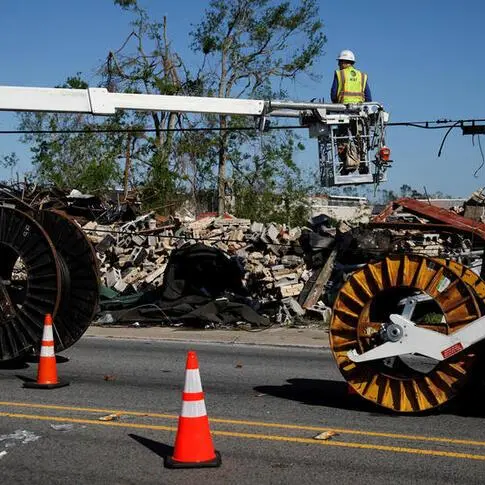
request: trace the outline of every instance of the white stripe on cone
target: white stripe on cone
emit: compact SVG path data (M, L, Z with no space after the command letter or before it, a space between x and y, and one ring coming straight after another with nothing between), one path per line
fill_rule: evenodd
M43 337L42 340L45 341L53 341L53 332L52 325L44 325L43 333Z
M200 376L198 369L187 369L186 372L186 377L184 387L184 393L197 393L202 392L202 388Z
M46 346L47 345L42 345L40 353L40 357L55 357L54 346L50 345Z
M183 401L181 415L183 417L193 418L206 416L207 414L206 408L204 399L197 401Z

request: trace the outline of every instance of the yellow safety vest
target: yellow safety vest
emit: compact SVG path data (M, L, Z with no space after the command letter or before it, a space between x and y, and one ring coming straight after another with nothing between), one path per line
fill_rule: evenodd
M365 99L364 94L367 81L367 74L364 73L356 69L352 66L349 66L341 70L336 70L336 72L338 83L337 98L339 103L345 104L362 103Z

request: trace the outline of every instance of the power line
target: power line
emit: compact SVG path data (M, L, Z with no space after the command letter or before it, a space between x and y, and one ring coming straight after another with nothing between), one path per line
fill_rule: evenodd
M414 121L392 122L386 124L386 126L399 126L414 127L424 129L439 129L458 128L462 128L466 123L474 125L476 123L485 122L485 119L464 119L458 120L440 119L438 120L418 121Z
M191 132L214 131L261 131L256 127L229 127L225 128L215 127L195 127L191 128L171 128L165 129L145 128L138 128L96 129L79 129L57 130L0 130L0 135L19 134L61 134L100 133L145 133L168 132ZM269 128L269 130L274 130L295 129L306 128L305 126L297 125L286 125L284 126L274 126Z
M161 129L149 128L96 128L74 129L52 130L0 130L0 135L44 134L73 134L90 133L97 134L120 133L145 133L168 132L202 132L217 131L221 132L252 131L261 131L258 127L237 126L224 128L218 127L206 127L172 128ZM396 126L413 127L423 129L443 129L462 128L466 124L472 124L472 126L476 123L485 122L485 119L465 119L459 120L439 119L437 120L388 122L386 126L398 127ZM296 125L286 125L270 126L266 130L306 129L308 126Z

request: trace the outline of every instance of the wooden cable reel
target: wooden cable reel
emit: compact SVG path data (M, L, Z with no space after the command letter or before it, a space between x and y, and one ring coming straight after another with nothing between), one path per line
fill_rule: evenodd
M34 211L22 206L23 211L8 205L0 206L0 362L22 357L30 352L37 353L40 347L45 314L52 314L54 321L55 350L60 351L73 345L88 328L97 309L99 297L99 284L96 257L93 247L79 226L67 216L54 210Z
M485 294L485 286L475 274L458 263L412 255L392 255L378 262L370 264L353 273L341 289L335 302L333 316L330 328L330 345L341 373L352 388L364 398L386 408L399 412L418 412L428 410L441 405L453 398L468 381L478 363L479 356L474 346L445 361L438 362L423 358L402 356L386 359L357 363L352 362L347 356L348 350L355 349L361 353L382 343L379 333L382 323L388 322L390 313L399 313L397 302L416 293L425 294L432 298L433 312L443 315L439 322L431 322L413 318L416 324L441 333L450 334L480 317L482 304L480 293Z

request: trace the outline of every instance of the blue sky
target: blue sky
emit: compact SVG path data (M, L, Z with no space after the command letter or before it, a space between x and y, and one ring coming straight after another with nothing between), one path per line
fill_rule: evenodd
M368 73L374 100L382 102L391 114L391 121L485 118L485 65L482 52L485 2L478 0L412 0L402 1L380 0L333 2L321 0L319 4L327 38L326 53L314 67L323 77L317 84L306 77L290 87L289 96L295 100L328 97L338 52L343 49L352 49L357 55L357 67ZM88 80L95 81L94 71L110 50L118 48L129 31L130 14L113 5L112 0L85 0L81 2L64 0L2 0L0 4L0 85L54 86L80 71ZM441 191L454 196L466 196L485 184L485 167L474 178L474 172L482 162L477 142L455 130L448 136L441 158L436 157L445 131L397 127L389 127L387 139L395 162L388 175L389 180L382 188L397 189L405 183L421 191L424 185L429 192ZM166 0L139 0L149 12L161 18L166 14L173 47L182 54L187 53L191 25L198 22L209 2L193 0L175 2ZM0 140L0 155L16 151L21 159L21 170L29 170L29 151L13 135L1 135ZM306 154L300 159L303 166L317 167L316 142L310 140ZM0 130L16 129L16 117L9 113L0 113ZM10 175L0 170L0 177Z

